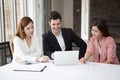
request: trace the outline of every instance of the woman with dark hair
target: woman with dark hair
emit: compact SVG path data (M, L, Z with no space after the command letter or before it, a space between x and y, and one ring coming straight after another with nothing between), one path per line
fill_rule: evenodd
M17 31L14 38L13 43L13 48L14 52L13 56L13 60L12 62L15 62L13 61L17 62L25 61L32 62L45 62L49 60L49 57L47 56L43 56L41 51L40 48L37 36L34 35L34 24L31 18L30 18L26 16L21 19L17 28Z
M108 30L108 26L107 25L104 21L100 20L98 20L93 23L91 33L92 35L89 42L86 52L84 57L79 60L83 63L87 62L85 61L91 56L93 56L94 61L97 62L104 63L115 64L119 64L118 57L117 59L116 52L116 45L114 40L111 36Z

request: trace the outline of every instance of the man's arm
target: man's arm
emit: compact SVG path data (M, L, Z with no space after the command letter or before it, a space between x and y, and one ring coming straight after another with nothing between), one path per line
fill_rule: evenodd
M72 39L75 44L80 48L79 51L79 59L83 57L84 57L86 50L87 46L85 42L86 41L84 41L72 31L71 30L72 34Z
M47 39L47 35L45 34L42 35L43 41L43 49L44 55L49 56L50 60L51 58L52 60L51 55L53 52L51 48L50 49L50 45Z

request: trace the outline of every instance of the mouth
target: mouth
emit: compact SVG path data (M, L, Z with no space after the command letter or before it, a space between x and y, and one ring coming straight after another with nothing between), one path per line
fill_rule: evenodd
M96 36L95 35L91 36L95 38Z
M30 35L33 35L33 33L30 33Z

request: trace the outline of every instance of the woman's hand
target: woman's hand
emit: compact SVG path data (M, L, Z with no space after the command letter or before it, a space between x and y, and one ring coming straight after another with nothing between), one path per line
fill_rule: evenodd
M42 58L41 62L45 62L49 61L50 58L47 56L42 56L44 57L40 57Z
M80 60L81 63L85 64L86 62L85 58L83 56Z
M36 61L39 62L45 62L49 61L49 57L47 56L43 56L41 57L37 57Z
M21 60L21 58L17 56L15 59L17 62Z

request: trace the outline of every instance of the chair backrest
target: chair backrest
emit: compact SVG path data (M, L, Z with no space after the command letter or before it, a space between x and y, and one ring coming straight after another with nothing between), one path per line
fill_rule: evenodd
M120 63L120 43L116 43L117 47L116 52L117 57L118 57Z
M0 42L0 65L3 65L8 63L12 61L12 54L9 41L5 41L7 42Z

